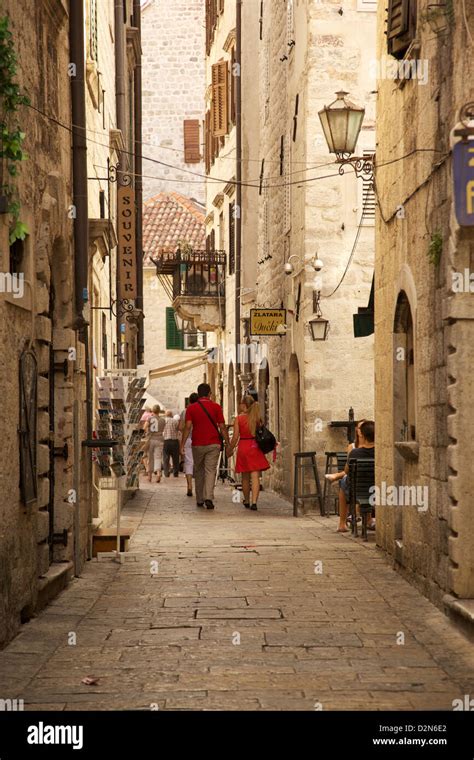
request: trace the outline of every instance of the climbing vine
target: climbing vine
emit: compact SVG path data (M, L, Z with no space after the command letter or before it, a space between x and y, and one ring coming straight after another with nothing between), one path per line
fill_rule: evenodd
M427 253L428 258L431 263L435 266L439 266L443 249L443 239L442 235L440 231L435 231L431 236L430 242Z
M29 105L29 98L21 92L20 87L15 80L17 71L17 58L13 43L13 36L9 28L9 17L0 17L0 160L5 162L10 181L6 181L2 178L1 193L6 196L8 205L7 212L11 216L10 233L10 246L18 239L23 240L28 233L27 227L20 219L21 206L15 181L18 174L19 163L26 160L27 156L22 147L25 136L15 117L21 105Z

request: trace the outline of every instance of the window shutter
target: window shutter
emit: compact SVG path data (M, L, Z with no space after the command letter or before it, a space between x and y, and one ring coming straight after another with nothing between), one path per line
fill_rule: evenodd
M235 271L235 202L232 202L229 206L229 275L232 275Z
M416 0L389 0L387 23L387 44L389 54L399 59L403 58L404 54L415 36L416 28L416 19L417 13Z
M97 62L98 60L98 33L97 10L97 0L90 0L90 4L89 8L90 14L90 55L91 59Z
M206 173L209 174L211 166L211 141L210 118L210 111L207 111L205 117L205 153L206 169Z
M298 113L299 107L299 94L297 94L295 100L295 110L293 120L293 142L295 142L296 141L297 131Z
M223 13L224 13L225 0L218 0L218 11L219 15Z
M227 61L220 61L212 66L212 97L211 124L212 132L214 137L225 136L228 132L228 70Z
M169 350L183 350L183 334L177 327L175 317L175 313L173 307L166 307L166 348Z
M235 50L236 49L232 48L231 53L231 59L230 82L230 120L232 124L236 125L236 102L235 104L236 96L236 78L234 73L235 67Z
M200 150L200 136L199 119L194 119L192 120L184 120L183 127L184 125L184 143L185 163L199 163L201 159Z

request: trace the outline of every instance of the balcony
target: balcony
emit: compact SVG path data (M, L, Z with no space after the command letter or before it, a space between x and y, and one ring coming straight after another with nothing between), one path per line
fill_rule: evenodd
M192 320L197 330L204 332L212 332L224 325L225 303L225 291L226 257L224 251L182 251L178 249L175 253L165 254L154 260L158 277L168 276L172 278L172 301L174 309L181 318L187 320Z

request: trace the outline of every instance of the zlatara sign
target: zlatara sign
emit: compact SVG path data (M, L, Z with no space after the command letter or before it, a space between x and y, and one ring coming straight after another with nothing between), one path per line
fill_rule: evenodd
M83 726L61 726L45 725L42 721L37 725L32 725L28 727L27 743L34 745L72 745L74 750L79 750L83 748Z

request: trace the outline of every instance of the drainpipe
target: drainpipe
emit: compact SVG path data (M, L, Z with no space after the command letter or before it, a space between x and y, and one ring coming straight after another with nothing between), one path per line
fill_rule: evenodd
M88 439L92 438L92 389L89 344L89 324L83 315L88 284L89 235L88 230L88 189L86 121L85 70L84 4L75 0L69 0L69 34L70 60L76 66L75 76L71 76L71 116L73 125L72 142L73 202L76 214L74 221L74 296L75 313L74 327L77 331L79 340L84 344L85 353L86 403L86 422ZM91 510L86 487L82 493L81 478L82 470L81 466L82 452L81 448L82 412L76 399L73 410L74 440L74 488L76 492L76 500L74 506L73 534L74 550L74 571L77 576L80 571L81 544L80 529L80 510ZM84 475L90 483L92 471L92 453L87 449L84 459Z
M236 58L240 68L236 84L236 179L237 183L236 198L237 217L235 221L236 225L236 260L235 283L235 335L236 357L236 374L238 381L238 389L240 384L241 362L240 348L241 338L241 304L240 300L241 294L241 259L242 237L242 189L241 185L242 177L242 117L241 113L242 97L242 0L237 0L236 9ZM241 396L241 387L239 391Z
M115 49L115 80L116 102L116 123L117 129L121 130L124 140L126 136L126 80L125 76L126 54L125 34L124 11L123 0L115 0L114 5ZM120 330L121 318L117 317L116 326L117 364L118 365L121 352L121 334ZM119 153L119 160L121 171L128 169L128 160L125 154ZM116 297L118 300L119 288L119 267L116 266ZM117 175L117 185L123 184L120 175Z
M76 212L76 217L74 221L75 273L75 297L76 329L80 329L87 324L83 316L84 302L84 294L88 284L88 214L87 169L86 114L85 89L84 11L83 3L70 0L69 7L70 53L72 62L76 68L76 75L71 77L72 122L75 126L72 133L73 200Z
M142 219L143 193L142 170L142 60L140 51L140 56L136 64L134 74L134 121L135 143L135 181L136 203L136 245L137 289L136 308L143 312L143 252ZM140 319L137 342L137 364L144 364L144 322ZM141 46L141 0L134 0L134 26L138 29L140 46Z

